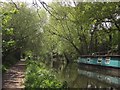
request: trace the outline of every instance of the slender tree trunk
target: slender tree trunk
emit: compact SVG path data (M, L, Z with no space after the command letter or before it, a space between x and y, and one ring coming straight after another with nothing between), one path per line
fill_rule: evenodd
M93 34L91 34L91 37L89 49L89 53L90 55L93 51Z
M66 53L65 52L63 53L67 63L66 65L67 65L71 62L70 61Z
M120 56L120 31L118 31L118 53Z
M110 33L109 38L109 49L113 49L111 48L112 46L112 35Z
M78 53L78 54L82 54L81 53L78 47L72 42L70 42L75 49Z
M95 36L95 44L94 48L95 46L94 51L97 52L98 52L98 44L97 33Z

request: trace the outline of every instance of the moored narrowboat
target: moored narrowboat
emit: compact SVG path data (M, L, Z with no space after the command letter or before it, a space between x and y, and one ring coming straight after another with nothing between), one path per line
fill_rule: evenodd
M88 64L92 65L96 65L108 67L116 68L120 68L120 55L81 55L78 60L78 63Z

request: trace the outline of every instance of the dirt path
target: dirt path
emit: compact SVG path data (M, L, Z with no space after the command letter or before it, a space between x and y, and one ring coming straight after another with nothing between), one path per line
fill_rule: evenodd
M25 65L25 61L20 61L12 67L4 74L2 79L4 80L2 80L3 86L2 84L3 89L9 89L10 90L11 87L12 89L15 88L13 89L20 88L24 88L23 82L24 83L25 72L26 66Z

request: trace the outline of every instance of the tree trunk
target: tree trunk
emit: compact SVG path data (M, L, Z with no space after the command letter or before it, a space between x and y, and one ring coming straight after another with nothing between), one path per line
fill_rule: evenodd
M120 56L120 32L118 32L118 53Z
M91 34L91 37L89 49L89 53L90 55L93 51L93 34Z
M64 56L67 62L68 65L70 62L70 61L66 53L64 51Z
M95 36L95 44L94 48L95 46L94 51L97 52L98 52L98 44L97 33Z
M82 54L81 53L78 47L72 42L70 42L75 49L78 53L78 54Z

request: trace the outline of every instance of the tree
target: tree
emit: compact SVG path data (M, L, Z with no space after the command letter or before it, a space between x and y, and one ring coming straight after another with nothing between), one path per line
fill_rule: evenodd
M55 3L55 2L50 5L48 5L42 2L43 7L47 10L50 15L50 18L48 24L46 24L47 29L46 27L45 30L48 31L51 35L52 36L49 35L55 42L56 40L57 39L53 37L57 37L58 38L56 46L57 50L63 50L62 55L65 51L70 56L72 52L76 53L75 56L77 56L87 54L91 54L97 52L102 52L106 53L109 51L115 52L114 51L114 49L119 50L117 46L119 46L118 40L117 38L119 34L119 23L115 23L118 21L119 21L119 3L112 3L108 2L102 3L79 3L74 7L68 4L67 5L62 2L63 3L59 2ZM59 43L60 42L62 47L58 49ZM103 38L104 36L104 40ZM64 47L64 51L63 49Z
M27 7L29 6L24 3L16 3L17 7L19 7L19 9L14 6L14 4L10 3L3 3L2 8L2 17L2 34L3 50L3 63L5 62L9 62L8 60L8 56L12 54L10 53L14 53L13 57L17 57L17 60L20 59L21 54L27 51L31 51L35 54L38 53L36 54L40 53L40 52L39 48L41 47L41 43L42 37L41 33L42 33L41 29L43 26L43 19L45 19L45 16L40 19L36 11L35 12L35 8Z

